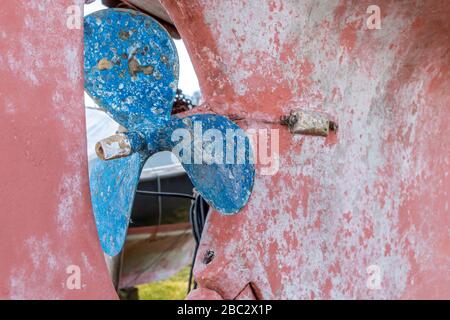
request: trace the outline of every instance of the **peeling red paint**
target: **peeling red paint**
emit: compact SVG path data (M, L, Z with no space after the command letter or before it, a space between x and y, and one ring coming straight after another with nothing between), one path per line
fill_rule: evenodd
M448 2L439 0L410 3L386 0L376 3L381 7L382 30L369 30L366 25L368 1L281 1L277 2L227 1L180 1L164 0L164 4L185 41L197 71L206 102L203 107L222 114L239 114L248 118L278 119L297 107L325 111L339 123L338 134L325 139L290 135L284 127L248 120L239 122L242 127L280 129L280 171L273 176L258 175L250 202L242 212L230 218L213 213L209 217L199 251L200 258L208 248L214 248L216 255L213 263L204 266L197 258L195 276L201 287L217 291L225 299L235 298L250 282L260 298L317 299L334 298L448 298L450 294L448 275L450 250L448 197L449 139L449 43L450 26L446 13L450 9ZM367 267L378 265L382 273L381 289L375 291L367 286ZM191 295L200 299L201 294Z
M82 9L82 1L65 1L4 1L0 11L0 97L1 139L0 175L2 179L0 190L0 221L2 228L0 235L0 299L113 299L117 297L109 276L98 240L91 210L88 181L82 71L83 61L83 34L81 30L66 28L67 8L77 3ZM70 275L66 269L72 265L78 266L80 270L80 287L69 288L66 283Z
M280 171L272 177L258 174L250 202L240 214L228 217L214 213L209 216L196 263L195 277L200 287L188 298L278 298L298 299L352 298L449 298L449 179L449 42L448 0L432 0L412 3L389 0L378 1L382 12L382 30L369 30L364 26L370 1L276 1L162 0L184 39L197 72L206 103L198 109L225 114L238 114L248 119L239 122L243 128L280 129ZM0 21L6 21L0 32L1 45L0 66L2 134L4 155L0 160L0 175L5 178L1 189L1 224L9 227L0 236L3 247L0 268L0 298L115 298L98 243L89 203L82 94L82 31L66 29L65 13L70 1L3 4ZM291 135L283 126L261 122L255 119L276 121L297 107L324 111L339 123L338 134L323 138ZM84 288L71 291L63 287L68 263L81 266ZM367 267L377 265L383 273L380 289L369 289ZM200 259L206 250L215 250L215 259L206 266Z

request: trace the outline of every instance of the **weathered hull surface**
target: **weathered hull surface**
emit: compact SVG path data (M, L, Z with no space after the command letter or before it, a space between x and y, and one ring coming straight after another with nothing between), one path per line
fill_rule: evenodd
M377 298L450 298L449 268L450 261L448 190L450 120L449 39L448 1L377 1L382 13L381 30L368 30L366 26L368 1L260 1L162 0L184 39L192 58L206 102L201 109L245 118L238 123L245 128L279 129L280 147L279 170L273 175L256 174L253 193L247 206L236 216L209 215L196 263L195 275L200 287L189 298L274 298L278 299ZM83 102L82 57L82 30L68 30L66 10L74 1L43 1L6 1L0 9L0 110L1 114L0 201L0 298L115 298L96 233L89 197ZM327 112L339 125L339 132L328 137L293 136L282 126L266 124L299 107ZM67 268L74 265L80 268L81 288L69 289ZM216 256L208 265L202 263L206 250L213 250ZM382 271L379 286L373 287L373 270Z
M237 215L228 217L213 213L209 217L197 258L195 276L201 289L193 292L191 298L267 298L285 299L374 298L450 298L450 258L448 190L450 120L449 39L450 27L448 17L449 1L376 1L381 10L381 30L369 30L365 23L370 15L365 11L374 1L252 1L162 0L188 47L206 102L201 108L244 118L239 124L245 128L279 129L280 146L279 171L273 175L257 175L253 192L247 207ZM324 111L340 124L338 133L329 137L293 136L282 126L265 124L263 120L274 121L296 107ZM215 259L207 265L202 262L206 250L215 250Z
M70 29L66 25L74 26L74 21L69 19L68 9L75 4L73 0L54 1L3 1L0 11L0 131L2 138L0 142L0 175L2 182L0 189L0 299L111 299L117 297L108 273L98 239L91 208L89 192L83 95L83 29ZM82 20L82 1L75 1L79 5Z

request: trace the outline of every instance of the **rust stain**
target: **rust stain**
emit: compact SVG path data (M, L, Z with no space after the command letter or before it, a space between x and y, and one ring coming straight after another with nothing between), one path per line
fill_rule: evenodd
M119 38L122 40L127 40L130 36L131 35L129 31L127 31L121 30L119 33Z
M128 62L128 66L129 72L133 78L137 76L137 74L141 72L145 74L145 75L149 75L153 74L154 69L153 66L149 65L147 66L143 66L133 57L131 57Z
M98 62L97 69L101 71L103 70L107 70L111 69L113 65L112 62L105 58L103 58Z
M146 67L142 67L142 72L146 75L151 75L153 72L154 68L151 66L144 66Z

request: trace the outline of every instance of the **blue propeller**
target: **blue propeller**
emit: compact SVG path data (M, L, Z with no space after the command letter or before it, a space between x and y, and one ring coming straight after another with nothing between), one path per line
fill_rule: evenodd
M101 245L106 254L113 256L119 253L125 240L135 193L143 166L149 157L159 151L171 151L177 156L196 189L210 205L222 214L235 214L248 202L254 179L254 168L249 140L239 127L224 116L209 114L192 115L181 119L170 115L178 83L178 58L175 46L167 31L153 18L131 10L117 9L106 9L87 16L84 23L85 41L85 88L89 95L116 121L127 130L97 142L96 149L98 157L90 167L90 185L93 208Z

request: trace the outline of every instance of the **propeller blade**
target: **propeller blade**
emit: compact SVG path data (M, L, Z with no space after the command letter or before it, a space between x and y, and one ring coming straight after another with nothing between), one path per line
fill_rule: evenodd
M89 95L120 124L129 130L136 130L143 127L157 127L169 121L173 102L178 84L178 57L175 45L167 31L154 19L146 15L127 9L106 9L91 14L85 17L84 26L84 41L85 45L84 58L85 88Z
M252 158L250 141L241 128L224 116L209 114L199 114L180 119L172 118L170 130L172 136L166 139L172 152L178 157L196 189L210 205L223 214L230 215L238 212L247 202L250 196L253 185L255 170Z
M143 165L148 157L142 153L134 153L128 157L105 161L96 158L90 167L90 185L92 204L98 233L103 251L110 256L114 256L118 254L122 248L126 236L135 193L139 180Z

